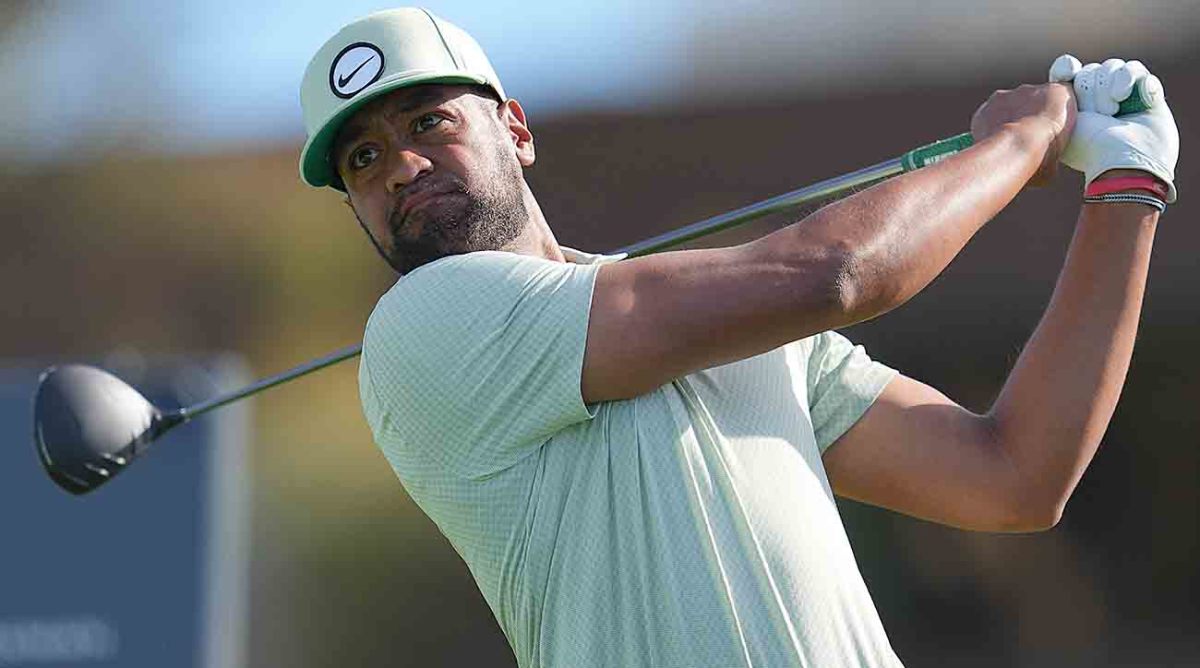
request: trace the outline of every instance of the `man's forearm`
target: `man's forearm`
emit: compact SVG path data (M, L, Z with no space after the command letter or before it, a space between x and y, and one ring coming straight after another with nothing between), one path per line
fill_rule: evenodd
M816 252L809 249L836 249L843 258L844 275L838 278L847 324L874 317L903 303L927 286L950 262L976 232L1014 198L1040 166L1051 137L1049 131L1035 123L1013 124L969 149L938 164L895 178L824 208L799 223L759 241L785 263L788 257L807 258Z
M1022 502L1054 523L1096 450L1110 420L1124 382L1134 344L1158 213L1143 204L1084 204L1062 272L1051 301L1037 329L1025 347L988 416L994 426L995 437L1022 482Z

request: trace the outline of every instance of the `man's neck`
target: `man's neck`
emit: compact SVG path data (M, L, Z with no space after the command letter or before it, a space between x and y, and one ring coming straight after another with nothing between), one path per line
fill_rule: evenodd
M501 250L543 258L558 262L566 262L566 259L536 200L526 185L524 191L525 206L529 214L529 220L520 235L504 246Z

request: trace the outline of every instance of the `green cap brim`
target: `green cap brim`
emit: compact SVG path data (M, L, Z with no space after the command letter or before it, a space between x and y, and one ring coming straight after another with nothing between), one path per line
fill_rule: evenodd
M333 144L343 124L360 108L375 98L398 89L415 85L435 83L456 84L477 84L490 85L484 78L465 75L460 72L423 72L394 78L380 80L349 100L332 115L306 142L301 152L300 175L303 181L314 188L328 186L339 189L329 154Z

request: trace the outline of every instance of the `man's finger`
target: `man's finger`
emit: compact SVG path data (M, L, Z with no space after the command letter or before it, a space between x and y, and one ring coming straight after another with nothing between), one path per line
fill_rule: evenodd
M1149 73L1145 66L1139 61L1128 61L1123 68L1114 73L1110 86L1110 93L1114 100L1119 103L1129 97L1138 81L1148 77Z
M1067 82L1071 81L1082 67L1082 63L1071 54L1063 54L1056 59L1052 64L1049 71L1049 82Z
M1079 111L1097 111L1096 99L1096 74L1100 67L1099 63L1089 63L1078 71L1073 79L1073 83Z
M1119 108L1119 102L1127 97L1132 88L1120 97L1116 97L1112 87L1117 73L1122 71L1126 64L1124 60L1113 58L1105 60L1096 70L1094 83L1095 87L1095 112L1110 116L1115 115Z

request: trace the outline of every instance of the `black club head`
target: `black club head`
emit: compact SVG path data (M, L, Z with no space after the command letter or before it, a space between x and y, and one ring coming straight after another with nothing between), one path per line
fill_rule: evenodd
M34 437L39 458L50 476L57 484L76 495L89 492L115 476L155 438L174 422L153 405L139 392L116 376L97 368L83 365L65 365L49 368L41 375L34 403Z

